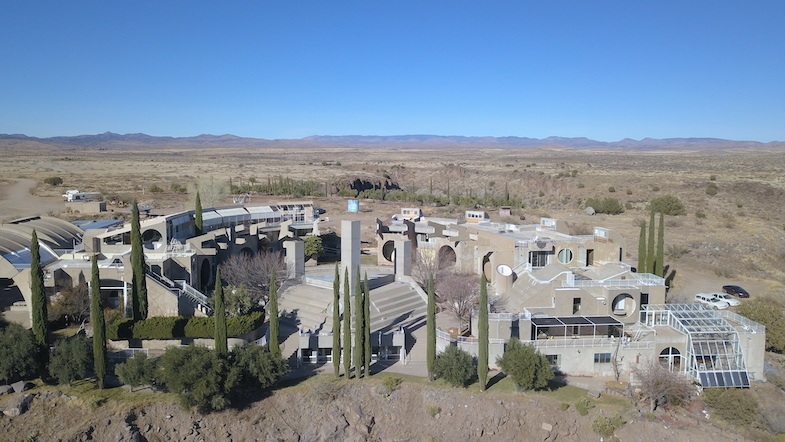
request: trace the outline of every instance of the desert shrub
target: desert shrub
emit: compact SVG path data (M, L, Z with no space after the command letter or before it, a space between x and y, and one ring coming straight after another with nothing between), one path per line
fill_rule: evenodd
M712 409L715 414L723 420L735 425L745 427L756 425L759 423L760 417L758 404L752 391L748 390L732 388L728 389L714 388L704 389L704 399L706 404Z
M178 395L184 407L196 407L201 410L220 410L229 406L229 393L234 386L231 379L227 378L228 371L224 360L215 352L203 347L190 346L183 348L174 347L167 350L160 358L157 376L160 383L165 386L167 390Z
M714 182L710 182L712 183L709 183L706 189L706 194L712 196L716 195L718 191L717 186Z
M19 380L31 379L38 377L39 359L42 350L36 343L31 331L17 324L3 322L0 316L0 384L10 384Z
M324 253L324 248L323 241L321 236L315 236L311 235L306 237L304 243L304 253L306 257L317 258Z
M401 378L394 376L388 376L382 379L382 384L379 389L379 393L385 397L389 398L391 394L399 388L402 382Z
M585 188L585 184L581 183L578 183L577 186L577 188Z
M660 190L660 187L656 185L655 185L653 186L652 187L652 191L657 192Z
M428 413L431 417L435 417L437 415L441 412L441 408L437 406L433 405L432 405L428 407Z
M522 344L518 339L512 338L507 345L503 355L497 359L497 364L501 369L512 378L518 389L524 390L537 389L541 389L547 387L549 381L553 379L554 374L550 364L545 356L541 354L531 346Z
M49 185L52 186L58 186L62 184L63 183L63 179L61 177L57 176L51 176L53 177L48 177L43 180L44 183Z
M689 248L677 245L668 245L665 252L667 257L671 259L677 259L689 254L690 250Z
M613 215L624 213L624 207L619 199L609 197L605 198L599 198L591 197L586 200L585 207L593 207L596 213L612 214Z
M570 405L569 403L561 403L560 405L560 409L563 411L565 411L569 409Z
M707 216L705 212L699 209L695 211L695 214L696 218L701 219L705 219Z
M545 195L544 191L539 191L538 194L539 197L543 197Z
M615 187L611 186L608 188L608 192L613 193L615 193L616 192Z
M717 176L713 174L712 175L711 174L709 178L711 181L715 181L717 178Z
M137 352L133 357L120 364L115 367L115 372L122 383L132 387L136 387L144 385L150 385L154 383L157 366L157 359L149 359L145 353L141 352Z
M737 309L738 313L765 326L766 328L766 350L782 354L785 353L785 323L782 319L785 306L781 301L761 298L754 298L742 303Z
M61 384L71 383L76 380L84 379L92 366L92 341L87 339L84 335L78 335L71 337L59 340L55 345L54 349L51 354L48 368L50 375L54 378Z
M155 194L160 193L161 193L165 190L156 184L153 184L149 189L150 192Z
M187 187L182 185L178 183L172 183L170 186L171 191L177 193L186 193L187 191Z
M632 195L633 193L634 192L630 189L627 189L626 192L627 195Z
M604 437L609 437L613 435L615 431L622 427L626 423L620 415L617 415L613 417L599 416L592 422L592 430Z
M244 388L248 388L256 390L262 390L270 387L289 371L289 367L286 361L282 358L271 353L261 346L253 344L248 344L233 350L231 357L234 363L232 369L237 371L236 375L238 384Z
M574 405L578 413L582 416L588 415L589 410L593 408L594 406L593 402L587 398L583 397L578 400Z
M468 353L460 349L456 346L448 346L445 351L437 355L434 366L434 371L437 378L443 379L448 383L456 387L464 387L476 375L476 368L472 356Z
M685 207L678 197L671 195L663 195L663 196L652 199L650 203L650 208L656 213L660 212L666 215L673 216L684 215L686 212Z

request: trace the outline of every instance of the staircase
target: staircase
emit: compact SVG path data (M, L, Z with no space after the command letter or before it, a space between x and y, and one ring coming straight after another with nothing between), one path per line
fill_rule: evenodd
M284 292L279 301L279 310L285 321L288 317L289 321L299 325L304 330L321 330L326 331L331 330L332 324L332 305L333 295L332 290L303 284L299 284L291 287Z
M179 298L185 298L194 304L195 309L208 316L212 315L213 311L209 299L203 294L189 285L183 280L173 281L163 276L153 272L148 268L146 272L146 277L173 293Z
M427 305L416 290L406 283L394 282L370 291L370 302L371 330L384 332L402 327L411 327L425 320Z

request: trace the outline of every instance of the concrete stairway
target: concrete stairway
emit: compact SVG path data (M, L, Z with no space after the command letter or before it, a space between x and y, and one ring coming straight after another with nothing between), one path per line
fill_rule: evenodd
M329 331L332 326L332 305L333 295L332 290L303 284L299 284L291 287L284 292L281 297L279 303L279 308L282 318L291 315L290 319L294 320L302 329L315 331L320 328L324 331Z
M394 282L370 291L370 299L371 331L379 330L386 331L399 328L401 326L412 326L425 319L427 305L413 288L406 283Z

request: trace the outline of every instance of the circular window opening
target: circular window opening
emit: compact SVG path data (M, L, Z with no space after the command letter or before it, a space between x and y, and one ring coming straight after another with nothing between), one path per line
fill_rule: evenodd
M629 316L635 311L636 307L635 299L630 295L625 293L619 295L615 297L612 303L612 310L613 314L620 317L624 317Z
M573 257L573 252L569 249L563 249L558 252L558 260L563 264L567 264L572 261Z

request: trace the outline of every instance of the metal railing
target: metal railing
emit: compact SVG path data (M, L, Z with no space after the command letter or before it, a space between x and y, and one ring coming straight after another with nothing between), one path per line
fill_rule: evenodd
M735 322L741 325L743 330L742 332L751 333L765 333L765 326L749 319L736 313L728 311L718 311L717 313L722 317L727 320Z

